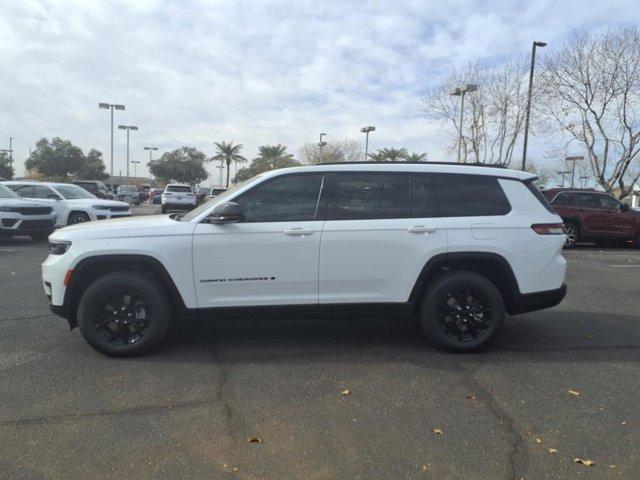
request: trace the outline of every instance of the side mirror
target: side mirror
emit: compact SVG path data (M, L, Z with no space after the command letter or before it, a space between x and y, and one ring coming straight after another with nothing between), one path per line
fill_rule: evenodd
M215 224L234 223L243 220L244 216L242 213L238 204L234 202L226 202L215 207L213 211L205 220L209 223Z
M627 203L621 203L619 209L620 207L620 211L625 212L631 209L630 205Z

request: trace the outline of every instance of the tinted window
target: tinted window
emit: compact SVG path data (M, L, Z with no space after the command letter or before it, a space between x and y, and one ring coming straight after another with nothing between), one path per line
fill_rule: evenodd
M87 183L75 182L75 184L79 186L92 193L98 191L98 187L93 183Z
M52 190L48 187L43 185L33 185L33 198L44 199L53 199L58 198L58 195Z
M411 217L421 218L432 217L436 216L435 200L432 188L431 175L427 174L417 174L412 176L411 189Z
M511 208L496 178L476 175L452 174L434 174L433 180L435 192L437 196L440 215L445 217L464 216L479 216L504 215L508 213Z
M171 192L192 193L192 190L190 186L167 186L166 191Z
M97 198L82 188L76 185L64 184L57 184L54 188L66 199L84 199ZM53 191L51 194L55 194Z
M575 194L575 199L571 204L584 208L601 208L599 199L600 195L588 194Z
M601 208L605 209L614 210L619 208L620 203L615 199L611 197L604 195L598 195L598 197L599 203Z
M1 184L0 185L0 198L17 198L17 195L11 190L5 186Z
M315 219L323 175L318 173L313 175L289 175L266 182L257 186L233 201L239 204L247 222L309 221Z
M33 187L30 185L16 184L12 184L14 185L8 185L8 187L21 197L26 198L33 198Z
M572 205L571 201L572 197L570 194L564 193L560 193L553 199L552 204L554 205L565 206Z
M354 174L339 174L337 178L334 199L328 213L328 218L338 220L397 218L405 218L410 217L410 192L411 174L405 174L352 173Z

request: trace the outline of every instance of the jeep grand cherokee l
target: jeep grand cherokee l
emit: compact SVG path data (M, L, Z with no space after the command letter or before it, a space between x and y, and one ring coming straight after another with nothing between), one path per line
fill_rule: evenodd
M185 214L140 217L64 228L50 237L50 254L42 266L43 285L53 311L78 327L88 343L101 352L115 356L137 355L152 348L166 337L171 322L199 317L226 318L241 315L317 315L416 316L426 334L438 347L455 351L474 350L487 344L502 325L506 313L515 314L554 306L564 298L566 262L561 253L565 239L562 222L533 184L535 177L529 173L496 168L429 163L364 163L308 166L271 171L259 175Z
M613 196L606 193L588 189L570 189L556 188L543 191L543 193L565 224L566 246L573 247L577 241L592 241L601 245L630 243L640 248L640 212L631 209L629 205L621 202Z

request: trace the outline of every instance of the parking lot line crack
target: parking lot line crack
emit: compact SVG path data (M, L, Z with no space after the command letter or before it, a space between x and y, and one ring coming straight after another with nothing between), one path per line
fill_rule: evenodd
M460 366L464 375L459 383L469 389L480 403L485 406L498 421L510 438L510 446L508 454L509 480L515 480L522 477L517 473L526 470L527 458L526 452L521 449L524 441L522 436L517 430L514 419L507 412L498 402L494 396L493 392L487 388L476 378L476 374L482 365L482 360L479 360L477 366L470 368Z
M0 318L0 322L16 321L25 320L33 320L45 318L52 318L56 316L51 314L50 314L47 314L43 315L36 315L30 316L18 317Z

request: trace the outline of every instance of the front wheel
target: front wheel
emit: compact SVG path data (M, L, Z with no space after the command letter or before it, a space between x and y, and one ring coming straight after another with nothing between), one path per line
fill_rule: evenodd
M88 222L90 221L90 218L88 214L83 212L74 212L69 216L67 224L71 225Z
M152 278L140 273L131 271L121 271L107 274L92 282L82 296L78 307L77 318L81 333L87 342L98 351L109 356L122 357L139 355L159 345L166 335L171 321L171 308L163 288Z
M565 248L571 248L575 246L578 238L578 226L573 223L565 223L564 229L564 233L566 237L565 242Z
M486 346L504 322L505 310L503 298L493 283L485 277L472 272L458 271L443 274L427 286L420 309L420 323L425 334L437 347L448 351L461 352L473 351Z

